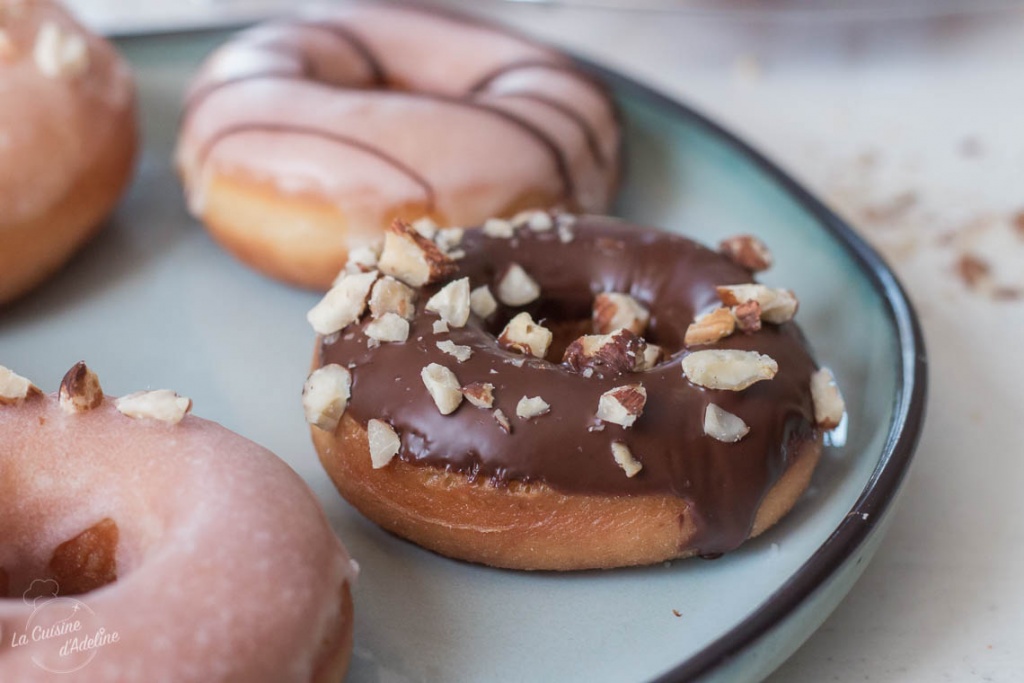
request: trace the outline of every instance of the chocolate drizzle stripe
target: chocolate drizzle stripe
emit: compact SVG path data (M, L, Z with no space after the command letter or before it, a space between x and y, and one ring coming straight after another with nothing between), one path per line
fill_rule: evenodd
M249 82L274 79L293 80L304 80L306 76L305 66L300 72L293 71L275 70L260 72L229 78L209 84L192 93L186 100L182 117L183 122L188 120L194 112L211 96L222 89Z
M370 70L373 84L383 86L389 82L382 63L368 45L365 40L352 29L341 24L323 21L300 21L290 22L286 25L329 33L347 43L354 51L358 53Z
M555 99L542 94L526 91L516 91L502 94L502 98L516 98L527 99L541 104L557 111L574 122L581 130L588 148L600 168L607 168L607 159L600 147L597 132L591 124L579 113L567 105Z
M435 203L435 193L431 184L412 168L378 148L357 139L318 129L303 126L279 123L252 122L229 127L220 131L201 147L197 155L197 161L200 168L204 165L215 147L224 140L235 135L249 132L266 133L278 133L311 136L320 138L336 144L356 149L378 158L408 177L422 189L426 197L429 209L433 210Z

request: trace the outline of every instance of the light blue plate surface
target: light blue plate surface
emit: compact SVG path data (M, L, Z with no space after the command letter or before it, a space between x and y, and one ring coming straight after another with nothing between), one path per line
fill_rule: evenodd
M919 331L904 296L876 256L819 205L739 143L690 112L620 78L609 75L625 112L629 161L619 213L628 218L677 230L710 242L731 234L753 231L770 244L778 264L763 279L795 290L801 298L799 320L823 362L835 370L850 410L844 445L828 449L808 494L776 528L719 561L690 560L644 569L559 575L517 573L464 565L428 553L379 531L340 500L316 459L298 401L314 341L303 315L318 297L262 279L219 250L187 213L170 163L179 101L190 72L222 35L204 34L133 39L122 44L138 70L145 129L145 150L136 184L106 231L59 277L23 302L0 313L0 361L51 391L70 364L84 358L99 373L109 394L167 386L193 398L197 414L220 422L277 452L312 485L363 571L356 593L356 648L349 681L635 681L655 679L757 680L771 671L815 629L855 581L876 547L907 467L923 414L924 362Z

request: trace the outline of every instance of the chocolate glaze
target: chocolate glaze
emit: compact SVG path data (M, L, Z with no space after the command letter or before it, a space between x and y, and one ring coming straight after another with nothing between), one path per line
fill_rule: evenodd
M705 390L682 377L683 337L695 314L719 305L714 286L752 281L748 272L689 239L604 218L585 217L574 226L575 240L562 245L555 230L537 234L521 228L513 240L492 239L477 231L468 231L461 246L466 252L453 279L469 276L472 288L487 283L494 291L496 275L512 262L520 263L542 286L542 299L526 307L538 321L563 324L589 317L594 295L603 291L628 292L651 310L647 339L666 348L667 357L651 371L587 379L558 362L531 358L499 348L494 336L516 311L502 307L488 323L472 315L467 326L438 336L432 333L433 315L422 310L427 298L444 283L423 288L408 342L370 349L359 325L346 328L339 337L319 341L317 364L336 363L352 367L353 385L348 414L364 425L372 418L388 420L402 436L401 459L418 465L442 468L501 484L512 480L542 482L563 493L618 495L673 495L688 501L698 524L698 549L705 554L733 550L747 537L762 499L791 463L791 449L803 439L816 437L809 386L815 364L796 324L772 325L753 335L736 334L706 348L748 349L768 354L779 363L778 375L740 392ZM495 405L512 421L512 434L504 434L491 413L465 402L450 416L441 416L420 379L420 370L431 361L452 368L461 383L490 382L495 386ZM642 382L648 395L645 411L630 430L608 423L599 431L592 431L600 395L614 386ZM703 413L709 401L743 418L751 432L737 444L723 444L703 434ZM610 454L612 441L624 441L644 467L638 475L628 479ZM540 396L551 405L550 413L527 421L516 417L516 405L523 396ZM473 356L463 364L439 350L435 343L447 339L473 348Z

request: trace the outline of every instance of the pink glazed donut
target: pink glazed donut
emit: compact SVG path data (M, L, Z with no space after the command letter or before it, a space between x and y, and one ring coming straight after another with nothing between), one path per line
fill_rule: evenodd
M605 212L618 182L620 133L616 110L603 87L577 68L567 56L522 37L473 20L403 4L351 2L314 9L296 19L267 24L242 33L208 58L188 93L176 157L191 209L220 243L246 263L280 280L326 290L344 264L348 250L376 243L393 219L413 220L425 216L447 226L479 225L491 217L511 217L522 210L557 206L583 212Z
M352 648L352 607L350 587L357 570L306 485L284 462L259 446L211 422L187 415L192 402L168 391L142 392L117 399L104 396L95 375L79 362L66 376L58 394L45 395L23 378L0 366L0 681L199 681L336 682L345 674Z

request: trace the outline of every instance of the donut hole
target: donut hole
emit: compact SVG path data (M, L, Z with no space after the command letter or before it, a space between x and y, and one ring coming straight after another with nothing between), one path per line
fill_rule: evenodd
M100 520L91 526L52 547L17 542L32 538L27 529L9 529L7 524L0 525L0 531L6 532L3 537L17 539L15 548L0 548L0 555L3 559L0 569L0 598L31 599L49 596L69 596L82 595L99 589L116 581L118 577L117 553L121 535L119 525L109 517Z

